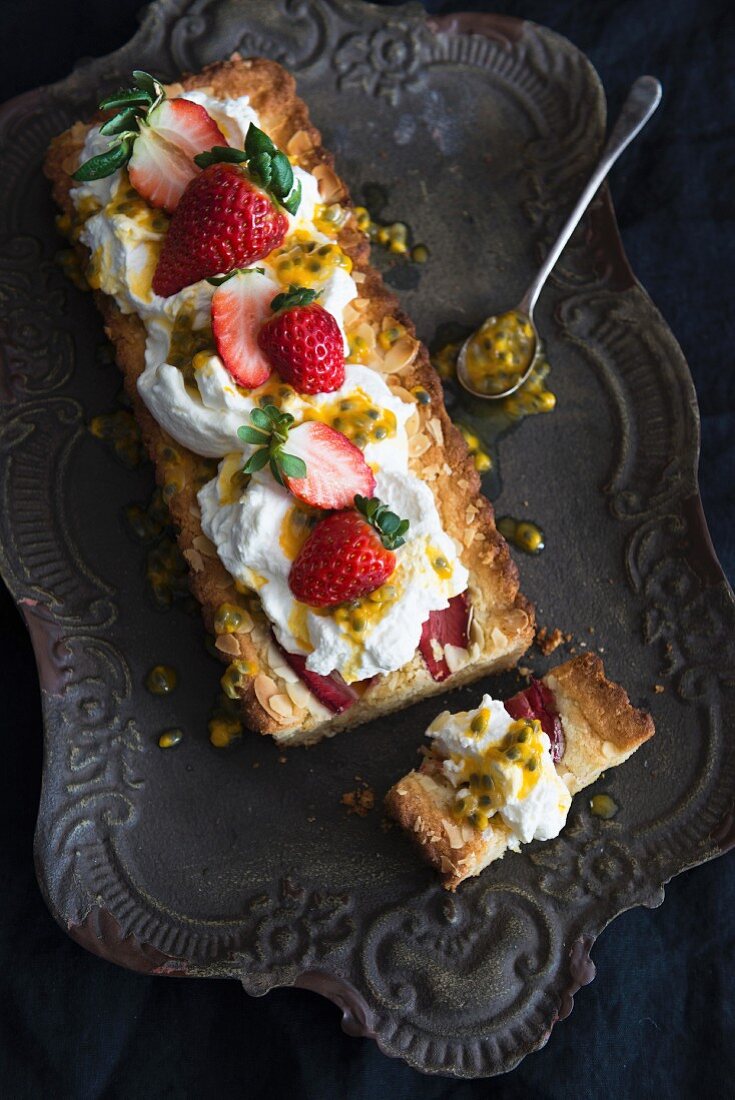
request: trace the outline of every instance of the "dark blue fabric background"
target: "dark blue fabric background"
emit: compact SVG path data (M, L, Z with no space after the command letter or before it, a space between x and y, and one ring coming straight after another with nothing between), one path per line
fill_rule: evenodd
M0 704L3 714L0 819L0 1094L10 1097L227 1097L472 1098L488 1096L562 1098L732 1096L735 1091L735 858L729 856L674 880L662 909L624 914L593 948L598 980L579 994L573 1015L555 1030L548 1046L503 1079L466 1083L426 1078L382 1056L371 1042L343 1036L336 1007L310 993L284 990L250 1001L235 982L152 979L128 973L85 953L65 937L44 909L32 868L32 838L38 795L41 738L38 696L29 641L5 591L0 588ZM701 491L716 548L731 581L735 578L735 337L731 299L734 282L735 17L732 0L535 0L426 6L431 10L492 9L542 22L572 39L594 62L606 87L613 115L634 76L650 71L664 82L664 103L655 119L613 172L612 190L625 246L635 270L676 333L692 370L702 413ZM135 31L138 0L95 0L56 4L41 0L4 0L0 12L0 99L64 76L79 57L105 53L122 44Z

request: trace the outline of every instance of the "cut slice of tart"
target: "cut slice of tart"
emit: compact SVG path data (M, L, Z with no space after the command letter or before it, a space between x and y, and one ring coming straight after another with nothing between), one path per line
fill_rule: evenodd
M412 326L369 262L369 244L352 211L349 196L287 72L272 61L233 57L167 88L138 72L135 86L107 98L104 112L90 124L78 123L52 143L44 166L62 213L61 222L85 268L191 573L191 585L226 668L222 687L241 704L246 724L285 745L311 743L437 692L512 666L533 641L534 619L464 441L445 413L441 384ZM296 599L292 568L316 527L322 549L328 517L354 508L364 498L363 519L378 533L394 572L360 580L356 538L339 550L345 560L313 563ZM152 205L129 171L149 118L180 102L195 104L199 124L187 131L187 143L162 131L156 149L156 177L176 171L185 184L167 212ZM348 601L323 595L326 564L342 578L332 593L359 592ZM301 428L316 420L330 430Z
M624 689L606 678L602 662L595 654L585 654L560 665L504 704L485 695L475 711L439 714L426 731L432 742L419 769L403 777L386 795L386 810L409 833L450 890L525 842L555 838L564 826L573 795L594 782L602 772L621 764L654 733L654 724L649 714L632 706Z

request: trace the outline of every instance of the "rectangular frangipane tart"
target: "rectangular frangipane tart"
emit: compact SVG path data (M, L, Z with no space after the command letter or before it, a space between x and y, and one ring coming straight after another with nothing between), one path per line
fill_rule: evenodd
M222 686L240 702L246 724L285 745L311 743L455 685L513 666L534 638L533 609L519 592L517 574L463 440L445 413L441 385L410 322L368 261L369 247L341 182L288 72L272 61L234 57L168 87L137 71L131 87L105 99L93 123L77 122L50 146L45 169L101 313L191 574L191 586L226 667Z

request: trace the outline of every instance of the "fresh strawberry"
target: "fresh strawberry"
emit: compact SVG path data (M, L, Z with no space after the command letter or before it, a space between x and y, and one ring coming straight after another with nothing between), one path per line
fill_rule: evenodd
M306 669L306 656L299 654L290 653L282 649L283 656L289 665L297 674L320 702L335 714L341 713L353 705L360 697L358 691L352 686L347 684L337 672L333 672L330 676L325 677Z
M269 310L273 287L273 282L257 269L239 270L220 281L212 280L218 287L212 298L211 307L212 330L217 351L226 368L239 385L251 389L261 385L267 380L271 372L270 364L258 345L257 333Z
M74 178L81 181L103 178L128 163L131 183L151 205L173 212L188 183L200 172L193 157L220 145L225 140L216 123L202 106L184 99L167 99L162 85L147 73L138 70L133 74L135 86L119 91L101 102L100 107L104 110L115 109L117 113L102 125L99 132L113 139L108 150L81 165L74 174Z
M275 297L271 305L275 315L263 325L258 338L260 346L283 380L293 386L299 393L312 394L337 390L344 382L345 375L343 338L335 318L314 300L317 296L314 290L293 286L288 291Z
M128 167L130 181L142 197L155 207L160 207L170 213L174 212L187 185L201 171L194 162L194 156L223 143L224 137L215 122L202 106L184 99L165 100L141 122L139 136L135 141Z
M289 586L296 599L311 606L328 607L355 600L376 590L388 579L395 569L396 559L392 550L403 544L408 521L400 519L376 499L356 496L354 510L333 513L318 523L309 536L292 565L289 576Z
M549 738L552 759L556 764L562 757L565 750L565 739L563 729L552 691L540 681L532 679L529 687L507 700L503 706L513 719L525 718L538 719L543 730Z
M375 478L361 451L340 432L319 421L307 421L293 428L293 417L270 405L263 408L254 409L250 416L253 426L243 426L237 431L241 439L260 448L253 453L244 467L245 473L252 473L269 463L274 477L299 499L316 508L328 510L352 507L356 495L371 495L374 489Z
M294 215L302 198L300 182L294 183L293 171L287 156L277 148L264 132L250 124L243 150L218 146L193 158L203 172L188 185L166 235L152 283L154 291L161 296L170 296L193 282L246 267L265 256L282 243L288 228L288 221L279 206Z
M200 280L247 266L262 258L282 243L288 228L288 221L268 195L251 181L244 169L235 164L220 162L207 167L189 183L173 216L162 247L152 284L155 294L167 297Z
M468 646L469 604L467 593L465 592L450 599L448 607L439 611L432 611L423 625L419 648L433 679L439 683L449 677L450 669L444 657L435 656L433 642L442 647L447 643L464 649Z

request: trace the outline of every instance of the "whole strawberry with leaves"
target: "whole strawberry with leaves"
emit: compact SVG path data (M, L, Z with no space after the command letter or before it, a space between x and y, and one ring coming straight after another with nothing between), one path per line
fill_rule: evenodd
M293 285L288 290L276 296L270 305L274 315L263 324L258 337L259 346L282 379L303 395L335 391L343 385L345 377L344 343L341 331L334 316L316 301L317 291Z
M201 171L187 186L169 225L152 282L154 292L166 297L197 281L247 267L281 245L288 230L288 220L283 210L295 214L301 199L301 182L294 183L293 171L287 156L277 148L263 131L251 124L247 132L244 150L218 146L194 158Z
M289 576L289 587L297 600L313 607L331 607L366 596L383 585L396 569L396 557L394 551L404 544L409 521L399 517L377 499L356 495L353 509L334 513L321 520L314 528L293 562Z

